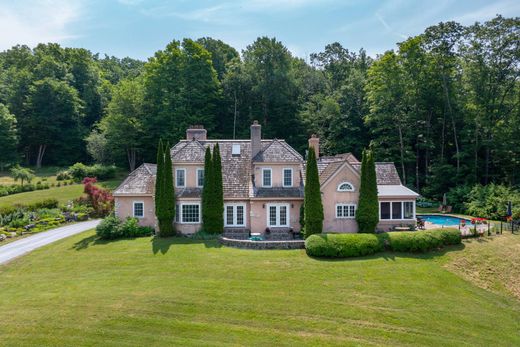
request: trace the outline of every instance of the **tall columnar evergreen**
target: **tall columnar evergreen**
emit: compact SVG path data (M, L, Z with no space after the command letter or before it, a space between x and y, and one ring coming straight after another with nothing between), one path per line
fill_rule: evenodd
M163 143L160 139L157 152L157 170L155 186L155 213L158 220L159 228L159 234L164 237L170 236L174 233L173 220L175 216L175 204L173 183L171 158L169 154L169 145Z
M166 146L163 147L164 153L164 190L165 222L166 224L161 232L161 236L172 236L175 232L174 224L173 224L175 216L175 194L173 182L173 173L172 162L170 152L170 147L169 142L166 142Z
M212 160L213 164L212 173L213 186L212 203L212 209L214 212L214 221L213 225L214 227L212 231L219 233L223 231L224 224L223 217L224 210L223 187L222 168L221 157L218 143L214 146L213 151Z
M323 220L324 218L320 187L319 176L315 151L313 147L310 147L308 153L306 169L306 173L304 201L304 214L305 238L313 234L318 234L322 233L323 227Z
M213 165L211 151L208 146L205 153L204 174L204 183L202 191L202 214L203 230L208 231L211 229L211 219L212 221L211 207L213 188Z
M364 233L374 233L379 220L379 215L378 196L375 166L374 158L372 152L369 150L364 150L363 154L361 170L361 178L360 191L358 206L356 213L356 218L358 225L359 232Z
M155 184L155 214L159 222L160 223L164 214L164 210L163 199L162 195L164 191L163 185L164 181L163 177L164 175L164 156L163 143L161 138L158 144L156 161L157 165L156 177Z

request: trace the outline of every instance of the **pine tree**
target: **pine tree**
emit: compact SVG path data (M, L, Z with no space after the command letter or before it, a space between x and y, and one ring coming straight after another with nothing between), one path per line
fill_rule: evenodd
M211 228L211 219L212 221L211 207L213 188L213 175L212 173L213 169L213 165L211 151L208 146L205 153L204 174L204 183L202 191L202 214L203 230L208 232Z
M163 228L165 228L161 232L161 236L170 236L175 234L174 222L175 214L175 194L173 182L173 173L172 162L170 152L170 147L168 141L163 148L164 154L164 167L163 171L164 187L163 202L165 211L165 216Z
M358 225L358 229L360 233L374 233L379 220L379 209L376 173L375 168L375 164L372 152L368 150L363 151L363 156L361 170L361 179L359 199L358 207L356 213L356 218Z
M224 208L223 189L222 166L220 152L218 142L213 149L212 161L213 161L212 175L213 185L212 203L213 217L213 228L212 232L219 233L223 232L224 223L223 218Z
M324 218L320 187L319 176L315 151L313 147L310 147L308 153L306 169L306 176L304 200L304 212L305 238L306 238L313 234L318 234L322 233L323 227L323 220Z

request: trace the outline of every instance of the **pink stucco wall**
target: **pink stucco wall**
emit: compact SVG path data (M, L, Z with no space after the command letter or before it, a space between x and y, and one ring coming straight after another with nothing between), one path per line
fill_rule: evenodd
M204 169L204 164L202 163L189 163L175 164L174 162L173 166L174 184L176 185L177 180L176 177L176 169L185 169L185 181L186 187L197 187L197 169Z
M255 185L259 188L263 186L262 177L262 169L264 168L268 169L269 167L272 171L272 187L283 187L283 169L289 168L292 169L293 173L292 187L298 187L300 184L300 172L301 168L300 165L290 164L271 163L273 164L265 163L261 163L255 164L253 170L255 178Z
M253 232L261 232L263 233L268 226L267 216L269 204L287 204L289 209L289 221L290 227L296 231L300 231L300 223L299 219L300 211L300 207L304 201L300 200L252 200L250 204L250 210L251 208L250 217L250 230Z
M336 218L336 204L342 203L349 204L353 204L357 205L359 197L359 191L360 177L354 170L347 166L329 179L321 188L324 211L324 223L323 228L324 232L335 232L354 233L358 231L358 227L355 218ZM352 184L354 188L354 192L337 192L338 185L343 182L348 182Z
M133 217L133 202L144 202L144 217L139 219L139 224L143 226L150 226L156 228L156 222L154 205L154 201L152 196L115 196L115 208L116 216L122 219L129 217Z

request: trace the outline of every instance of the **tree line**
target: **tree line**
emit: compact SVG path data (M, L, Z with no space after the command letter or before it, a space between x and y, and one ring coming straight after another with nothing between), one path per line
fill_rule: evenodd
M202 123L213 138L248 138L251 121L259 119L266 138L284 138L303 154L309 134L318 133L324 154L351 152L360 158L363 148L371 147L376 161L395 161L404 183L426 196L438 197L454 186L492 183L518 184L520 113L520 81L519 19L498 16L489 21L468 26L448 22L429 27L421 34L398 43L395 49L372 58L363 49L353 53L338 43L328 44L322 52L311 54L308 61L293 56L283 44L274 38L260 37L240 52L222 41L210 38L174 40L145 63L128 58L100 57L83 49L63 48L56 44L40 45L33 49L18 45L0 54L0 134L10 134L0 139L13 149L1 152L0 165L22 162L38 165L61 164L93 160L100 163L113 163L133 169L143 161L154 162L159 137L173 144L185 136L186 126Z

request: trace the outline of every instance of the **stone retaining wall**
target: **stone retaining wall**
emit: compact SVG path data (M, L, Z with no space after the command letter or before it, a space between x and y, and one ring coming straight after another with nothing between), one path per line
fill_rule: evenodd
M224 237L220 237L219 242L223 245L231 247L246 249L256 249L260 250L275 249L305 249L305 240L294 240L272 241L260 241L242 240L232 239Z

